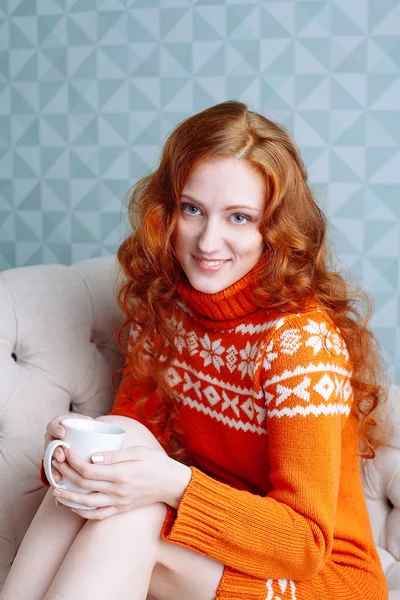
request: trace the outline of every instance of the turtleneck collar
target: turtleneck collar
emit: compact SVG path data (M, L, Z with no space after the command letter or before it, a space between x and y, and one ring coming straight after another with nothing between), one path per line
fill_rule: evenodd
M261 307L254 302L252 292L256 286L257 280L257 276L262 266L262 259L244 276L239 280L222 291L210 294L198 291L191 285L187 279L180 281L177 285L177 292L190 309L196 313L202 316L215 321L227 321L242 318L256 311Z

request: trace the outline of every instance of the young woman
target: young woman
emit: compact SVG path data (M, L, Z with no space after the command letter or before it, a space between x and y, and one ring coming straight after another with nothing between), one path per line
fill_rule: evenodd
M229 101L210 108L182 122L168 137L157 169L134 185L129 206L132 231L119 248L118 259L125 276L117 297L127 319L117 337L127 359L112 412L100 419L126 428L126 446L118 453L105 453L91 464L83 463L75 453L59 449L55 472L96 493L85 495L62 490L49 490L24 539L0 600L87 600L155 600L236 600L386 600L388 595L387 585L373 540L360 477L359 456L370 459L384 439L376 436L375 424L386 395L378 346L368 326L370 312L361 310L365 296L352 290L329 264L325 219L307 187L307 175L297 148L283 129L238 101ZM66 433L59 423L65 414L48 424L45 443ZM74 510L54 503L57 494L96 510Z

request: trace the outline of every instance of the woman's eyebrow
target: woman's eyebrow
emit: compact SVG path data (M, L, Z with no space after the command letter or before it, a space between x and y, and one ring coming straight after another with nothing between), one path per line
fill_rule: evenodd
M242 209L253 211L259 211L259 209L258 208L246 205L232 205L228 206L223 209L224 211ZM187 194L181 194L181 196L190 200L201 206L202 206L202 203L191 196Z

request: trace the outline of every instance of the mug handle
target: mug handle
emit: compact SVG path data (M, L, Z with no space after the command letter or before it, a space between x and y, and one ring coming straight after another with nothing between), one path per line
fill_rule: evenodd
M44 467L46 476L51 485L56 488L61 488L65 489L65 486L58 484L54 479L52 472L52 462L53 454L55 450L58 446L62 446L66 448L70 448L70 445L65 442L61 440L54 440L49 443L46 449L44 457Z

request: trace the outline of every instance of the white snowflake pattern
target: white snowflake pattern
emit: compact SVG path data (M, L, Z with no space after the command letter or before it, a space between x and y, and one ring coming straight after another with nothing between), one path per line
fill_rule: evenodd
M279 341L281 350L284 354L292 355L300 348L301 344L301 336L297 329L288 329L280 335Z
M222 360L221 355L225 352L225 348L221 344L221 339L215 341L211 343L209 336L205 334L204 338L200 338L200 342L204 349L200 352L200 356L204 359L204 366L208 366L212 363L218 372L220 372L220 368L224 363L223 358Z
M347 360L349 357L348 352L344 342L338 334L339 333L332 333L327 327L326 322L317 323L311 319L307 319L309 324L304 326L303 329L311 335L306 342L306 346L314 348L314 355L318 354L324 346L325 346L328 351L334 350L332 351L337 355L343 354Z
M257 355L258 349L258 345L256 342L252 347L250 343L251 342L247 342L245 349L240 350L240 357L242 358L242 362L239 365L238 369L242 375L242 380L247 373L251 378L254 372L255 366L255 359Z
M347 361L349 358L349 353L348 353L346 345L343 339L336 333L331 336L332 337L333 345L338 354L342 354L345 358Z

